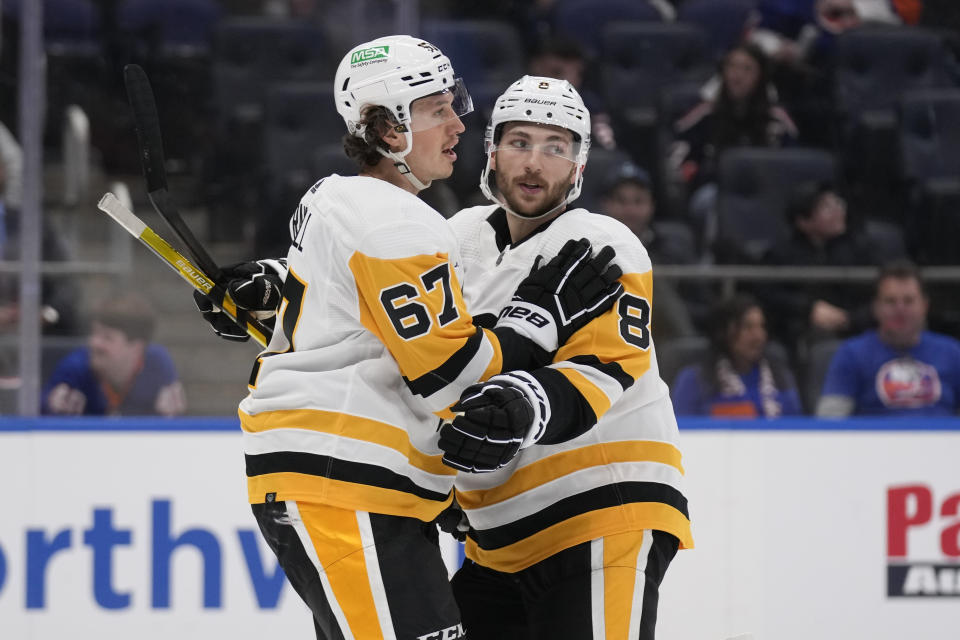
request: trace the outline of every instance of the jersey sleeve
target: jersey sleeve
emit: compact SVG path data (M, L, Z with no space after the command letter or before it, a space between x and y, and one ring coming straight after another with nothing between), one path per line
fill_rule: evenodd
M368 240L350 257L349 266L357 286L362 324L384 344L396 361L409 389L425 400L432 411L440 411L454 403L466 386L501 371L503 360L500 343L494 333L475 326L465 304L458 279L449 253L438 251L399 255L402 251L376 251L378 244Z
M552 364L532 372L541 384L551 404L551 419L541 443L548 444L569 440L589 430L633 384L650 370L652 343L651 333L652 285L652 271L649 258L635 237L628 242L618 241L606 234L590 238L595 250L608 243L617 249L616 262L625 274L619 279L625 290L611 308L581 329L559 348Z

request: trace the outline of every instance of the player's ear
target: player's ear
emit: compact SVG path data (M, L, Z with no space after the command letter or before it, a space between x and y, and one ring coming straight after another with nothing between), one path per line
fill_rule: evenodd
M495 150L490 153L490 169L495 171L497 169L496 164L496 157L497 153Z
M380 134L381 139L385 142L392 151L402 151L406 146L406 138L404 134L399 132L394 127L390 127Z

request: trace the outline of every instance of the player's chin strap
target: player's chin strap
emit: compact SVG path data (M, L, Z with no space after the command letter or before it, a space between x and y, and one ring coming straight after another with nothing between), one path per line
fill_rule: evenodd
M386 157L392 160L399 173L405 177L418 192L427 189L432 183L432 181L425 183L418 179L404 159L406 155L410 153L413 143L412 135L405 125L397 125L397 131L403 133L406 139L407 144L403 151L399 152L381 149L378 145L378 151Z
M433 182L425 183L419 180L403 159L406 153L402 155L396 152L390 151L381 151L382 154L394 161L394 165L400 174L404 176L417 190L418 192L427 189Z

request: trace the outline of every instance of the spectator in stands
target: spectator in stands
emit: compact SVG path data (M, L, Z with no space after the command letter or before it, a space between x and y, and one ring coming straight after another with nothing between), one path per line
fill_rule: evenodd
M107 300L97 309L90 329L88 345L67 355L57 366L42 394L42 413L47 414L76 415L157 415L170 416L184 413L186 406L185 396L171 357L164 347L150 342L155 324L155 317L144 298L134 293L126 293Z
M801 405L794 377L786 364L768 355L764 312L755 299L745 294L739 294L718 304L714 311L710 338L711 348L703 362L682 369L674 381L671 394L677 415L708 415L716 417L770 418L801 413Z
M877 328L845 341L834 355L827 373L817 411L817 416L832 417L859 415L915 416L954 415L960 410L960 340L925 330L929 303L921 276L917 268L909 262L897 261L883 268L876 282L873 309Z
M711 244L715 236L716 171L720 155L725 149L744 146L759 147L777 147L789 144L797 138L798 132L790 116L776 101L776 93L770 81L767 58L759 48L751 44L741 44L729 51L722 61L716 96L701 103L675 123L676 143L670 155L675 175L692 193L689 206L692 220L701 232L706 247Z
M860 25L863 19L874 21L899 22L898 18L884 0L877 2L866 0L781 0L762 2L760 8L761 19L757 28L751 32L749 39L763 50L776 64L797 67L812 59L821 57L825 50L830 50L837 35Z
M793 234L774 245L764 262L772 265L849 267L878 265L884 260L903 256L879 256L864 235L850 228L846 203L831 182L806 182L800 184L788 197L787 214ZM813 339L842 335L865 329L871 321L869 294L860 294L848 285L819 282L794 285L778 284L756 290L770 314L773 333L785 342L803 335Z
M646 171L628 160L619 166L606 180L600 192L600 212L618 220L627 226L642 242L654 264L688 264L695 261L692 244L683 242L664 234L658 234L651 224L656 208L650 176ZM672 282L654 276L654 285L657 291L657 303L653 308L652 326L657 326L656 338L663 340L696 334L686 303Z
M588 64L586 52L578 41L569 37L557 36L543 40L532 54L528 64L528 71L530 75L556 78L566 80L578 91L591 115L591 127L592 145L607 149L616 149L616 141L609 114L599 95L588 87L584 87Z
M617 166L610 176L597 176L603 182L600 192L600 206L601 212L620 221L638 236L651 256L652 262L664 264L683 264L695 261L695 256L690 254L688 247L670 245L670 239L659 236L652 227L652 222L656 209L651 178L648 172L629 160Z

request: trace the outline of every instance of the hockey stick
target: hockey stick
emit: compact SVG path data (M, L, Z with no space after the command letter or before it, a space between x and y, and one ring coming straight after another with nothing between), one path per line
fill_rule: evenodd
M209 297L213 303L231 318L262 346L266 347L272 335L272 330L261 322L253 318L244 309L239 309L221 285L216 283L210 276L179 253L119 201L113 194L108 192L103 196L98 204L98 208L106 213L166 263L196 289Z
M184 244L199 267L213 278L216 283L224 287L223 275L219 267L183 220L167 189L164 155L159 120L154 97L147 75L139 65L129 64L124 67L124 80L133 115L139 145L140 157L146 182L149 200L157 212L167 223L176 235Z

